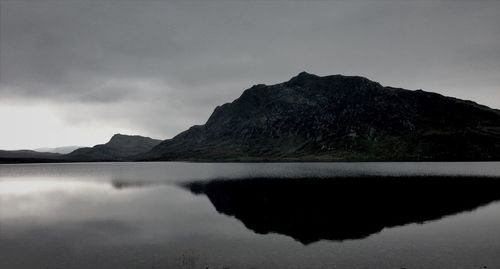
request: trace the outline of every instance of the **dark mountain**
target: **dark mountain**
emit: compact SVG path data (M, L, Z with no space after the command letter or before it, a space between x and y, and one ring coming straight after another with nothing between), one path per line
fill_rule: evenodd
M139 136L138 135L132 136L120 134L115 134L108 143L95 146L91 148L80 148L64 156L64 159L70 161L120 161L132 159L132 156L144 153L150 150L162 141L147 137Z
M35 162L50 162L59 161L63 155L55 153L45 152L39 152L31 150L13 150L15 151L0 150L0 163L12 163Z
M205 124L192 127L176 136L159 144L146 154L141 156L140 160L255 161L298 161L389 160L469 161L476 160L500 160L500 111L471 102L419 90L414 91L384 86L362 77L336 75L321 77L303 72L286 82L274 85L256 85L247 90L235 101L217 107Z

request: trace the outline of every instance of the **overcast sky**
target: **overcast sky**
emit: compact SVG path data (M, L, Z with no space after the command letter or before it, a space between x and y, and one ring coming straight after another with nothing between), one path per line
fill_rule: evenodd
M139 134L162 139L169 138L192 125L204 123L216 106L237 98L243 90L255 84L273 84L287 80L301 71L322 75L337 74L364 76L388 86L427 90L474 101L500 109L500 1L240 1L89 1L0 0L0 149L13 149L105 143L113 133Z

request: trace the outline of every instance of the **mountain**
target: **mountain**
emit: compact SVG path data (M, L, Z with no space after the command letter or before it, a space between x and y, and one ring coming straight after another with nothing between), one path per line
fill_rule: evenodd
M335 75L321 77L303 72L286 82L274 85L256 85L244 91L239 98L216 108L205 124L194 126L171 139L162 142L147 153L140 156L139 160L242 161L453 161L500 160L500 111L471 102L420 90L415 91L385 86L363 77Z
M16 150L10 151L4 150L0 150L0 163L12 163L35 162L55 162L59 161L62 157L62 155L57 153L43 152L39 152L31 150Z
M45 152L54 153L67 154L77 149L82 148L84 147L80 146L63 146L65 147L47 148L39 148L34 150L34 151L39 152Z
M115 134L109 142L92 147L80 148L64 156L64 159L68 161L122 161L131 159L132 156L144 153L150 150L162 141L147 137L139 136L138 135L132 136L120 134Z

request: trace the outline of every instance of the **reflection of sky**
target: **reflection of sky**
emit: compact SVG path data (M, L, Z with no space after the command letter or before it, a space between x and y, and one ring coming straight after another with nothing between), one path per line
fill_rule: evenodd
M0 195L7 196L26 195L30 195L38 193L52 192L61 191L68 191L73 192L78 191L82 191L82 188L86 189L99 188L101 184L89 184L89 182L80 182L68 180L53 180L41 178L37 179L33 179L18 181L0 181Z
M206 217L206 211L212 211L209 203L206 203L202 197L196 197L173 186L162 186L154 188L143 188L119 190L113 188L109 183L62 180L55 180L38 178L33 180L11 181L5 180L0 183L0 192L2 219L4 225L22 220L27 221L28 225L36 224L38 226L54 225L58 226L62 224L70 226L78 224L89 227L99 224L120 223L133 227L140 226L142 230L147 230L148 240L154 240L158 231L163 236L173 236L180 231L192 228L192 224L199 223L196 219ZM175 229L176 233L167 234Z
M186 255L197 261L200 268L229 266L233 268L335 268L422 268L428 265L432 268L451 268L456 265L471 269L479 264L493 268L500 266L500 258L496 253L500 247L500 204L496 203L478 210L422 225L414 224L386 230L362 240L339 242L322 241L305 247L287 236L273 234L259 235L248 230L237 220L217 213L206 196L194 196L190 192L169 183L142 188L130 188L116 189L110 183L115 180L156 181L174 182L176 178L183 180L201 175L204 169L210 175L251 173L257 170L261 173L277 173L282 169L314 171L315 167L327 166L327 164L281 164L276 166L253 164L231 164L227 166L219 164L175 164L154 163L150 164L133 164L131 168L125 164L79 164L37 165L0 167L0 268L156 268L183 268L181 261ZM343 164L344 169L356 164Z
M194 238L203 238L212 233L228 240L237 240L241 237L254 237L252 233L248 232L240 225L235 225L238 221L218 216L206 198L192 195L188 192L173 186L160 186L153 188L136 188L120 190L114 188L109 183L60 178L56 180L49 178L38 177L11 180L3 179L0 183L0 225L1 229L0 252L0 268L16 268L8 261L18 260L27 253L34 256L21 262L30 268L44 260L55 260L58 265L71 263L73 259L90 259L94 254L115 262L123 262L139 258L149 259L149 252L153 250L171 252L165 256L178 256L193 244L188 243ZM51 253L50 248L55 252L62 249L61 254ZM116 254L114 248L123 249ZM114 268L112 262L109 268Z
M336 163L193 163L171 162L156 162L152 163L74 163L44 164L0 165L0 180L16 178L22 180L41 176L54 179L76 178L86 181L105 181L134 182L171 183L181 181L220 178L228 178L270 176L296 177L301 176L318 176L383 175L465 175L500 176L500 162L455 162L451 163L429 162L425 163L401 162L394 163L386 162L366 162L358 163L354 162Z

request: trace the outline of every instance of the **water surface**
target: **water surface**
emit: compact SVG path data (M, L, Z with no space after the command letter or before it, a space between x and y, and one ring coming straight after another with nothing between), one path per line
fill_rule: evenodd
M0 165L0 268L250 268L500 268L500 185L497 179L500 175L500 163L271 163L264 164L222 163L95 163Z

